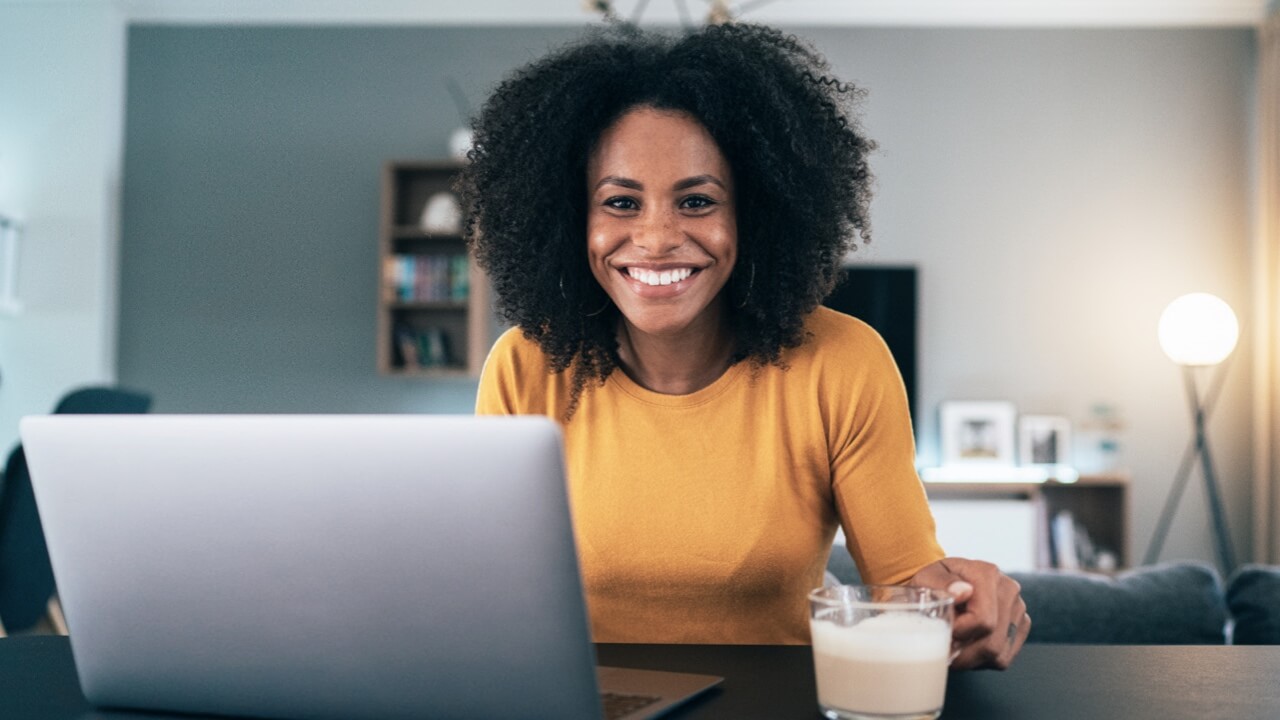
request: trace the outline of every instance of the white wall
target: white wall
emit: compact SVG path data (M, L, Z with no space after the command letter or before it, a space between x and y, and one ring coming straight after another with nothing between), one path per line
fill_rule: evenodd
M0 212L23 221L26 227L17 284L24 309L20 315L0 315L0 445L6 453L17 437L17 421L22 415L48 412L65 391L81 384L111 381L115 375L116 257L124 92L125 37L123 16L112 4L99 2L31 2L0 4Z
M1159 315L1171 300L1190 291L1212 292L1232 304L1246 330L1210 426L1211 440L1239 559L1249 556L1251 511L1250 148L1254 51L1248 31L1139 29L1121 31L1031 30L860 32L852 40L840 29L811 32L839 73L866 87L865 124L881 148L873 162L879 184L871 213L876 239L856 257L876 262L916 264L920 269L920 454L926 465L937 458L937 406L944 400L1006 400L1025 413L1066 415L1079 427L1097 401L1117 406L1124 418L1123 459L1131 472L1130 525L1134 561L1141 561L1192 430L1179 369L1162 354L1155 334ZM1184 495L1162 557L1215 560L1203 487L1197 472Z

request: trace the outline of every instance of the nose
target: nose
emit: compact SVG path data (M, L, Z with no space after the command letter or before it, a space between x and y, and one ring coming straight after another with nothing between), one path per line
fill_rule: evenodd
M632 236L632 242L652 255L659 256L669 253L684 242L684 234L679 226L678 219L672 210L651 207L640 218Z

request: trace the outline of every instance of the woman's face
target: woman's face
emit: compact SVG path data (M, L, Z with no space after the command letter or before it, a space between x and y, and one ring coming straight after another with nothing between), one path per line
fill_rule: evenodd
M718 332L723 300L721 294L734 266L737 253L736 212L731 171L727 161L707 130L688 114L642 107L629 111L603 133L589 160L587 172L588 209L587 216L588 257L593 275L634 329L647 334L673 336L685 331Z

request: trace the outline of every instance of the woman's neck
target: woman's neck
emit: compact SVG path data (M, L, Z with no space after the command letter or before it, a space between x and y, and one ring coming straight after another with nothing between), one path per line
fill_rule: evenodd
M716 318L709 327L690 327L675 335L653 335L640 332L623 317L620 321L618 333L620 365L629 377L646 389L662 394L681 395L693 393L712 384L729 368L734 350L732 332L722 318Z

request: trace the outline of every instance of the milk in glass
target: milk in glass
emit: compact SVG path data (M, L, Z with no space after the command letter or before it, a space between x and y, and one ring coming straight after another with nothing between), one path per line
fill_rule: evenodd
M894 612L890 611L865 618L853 625L842 625L819 618L810 620L819 703L829 717L862 717L935 718L943 706L951 639L950 625L945 619L930 617L914 612Z

